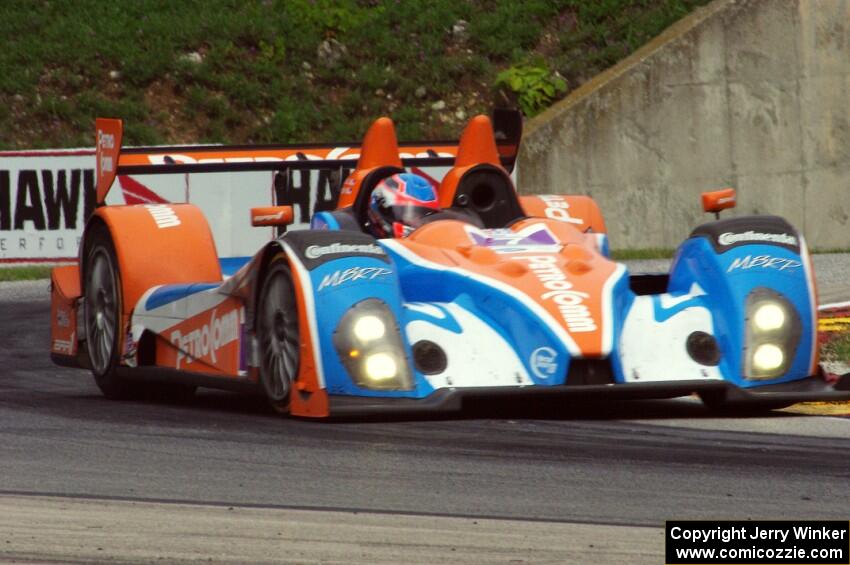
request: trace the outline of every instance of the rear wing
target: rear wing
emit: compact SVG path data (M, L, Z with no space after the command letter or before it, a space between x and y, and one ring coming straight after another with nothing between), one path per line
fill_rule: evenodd
M102 205L117 175L134 175L258 171L281 171L311 169L337 169L341 171L354 169L360 154L361 142L322 144L282 145L202 145L122 148L123 122L119 119L97 118L96 125L97 202ZM458 151L458 141L420 141L399 143L399 156L404 167L453 167ZM522 125L521 115L518 111L497 109L493 115L493 125L500 162L509 173L513 170L520 144ZM345 175L339 174L338 178L341 183Z

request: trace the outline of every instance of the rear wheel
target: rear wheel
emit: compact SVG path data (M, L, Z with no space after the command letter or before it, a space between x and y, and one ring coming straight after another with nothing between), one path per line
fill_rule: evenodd
M114 246L108 230L105 226L98 226L86 237L90 241L85 256L84 293L84 315L86 344L92 371L97 385L107 398L126 398L135 394L137 386L121 379L115 374L120 358L120 338L123 331L121 281Z
M113 243L108 229L101 225L95 227L87 238L91 243L87 246L84 283L85 287L84 313L86 342L91 368L97 385L106 397L112 399L144 399L173 402L185 402L195 395L196 386L180 383L165 383L130 381L120 378L116 373L120 360L120 339L124 330L122 311L123 298L121 290L121 276Z
M297 304L291 271L284 255L279 255L272 262L262 286L258 308L257 333L261 351L260 380L263 391L271 406L279 412L288 414L292 389L300 367L300 335Z

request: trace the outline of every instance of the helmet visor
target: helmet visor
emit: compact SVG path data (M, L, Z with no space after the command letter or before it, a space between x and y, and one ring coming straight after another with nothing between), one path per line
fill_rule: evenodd
M409 227L416 228L425 223L425 218L439 211L433 208L422 206L411 206L392 206L392 214L396 222L400 222Z

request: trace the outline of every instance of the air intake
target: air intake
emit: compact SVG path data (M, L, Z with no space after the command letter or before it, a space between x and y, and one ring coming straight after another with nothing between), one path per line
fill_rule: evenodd
M566 382L567 386L597 385L614 384L614 379L613 372L609 359L574 359L570 361L568 374Z

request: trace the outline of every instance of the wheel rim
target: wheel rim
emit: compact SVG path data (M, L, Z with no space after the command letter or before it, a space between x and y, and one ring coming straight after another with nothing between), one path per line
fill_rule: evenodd
M85 305L86 319L86 335L90 360L95 371L99 374L105 373L108 369L114 353L118 323L117 304L117 286L110 259L104 249L98 249L92 256L87 284Z
M270 399L275 402L285 402L289 397L291 387L297 375L299 360L299 347L300 343L298 326L297 309L291 284L287 276L281 271L272 274L266 284L260 322L261 345L263 354L262 361L262 375L266 391Z

